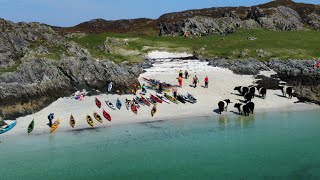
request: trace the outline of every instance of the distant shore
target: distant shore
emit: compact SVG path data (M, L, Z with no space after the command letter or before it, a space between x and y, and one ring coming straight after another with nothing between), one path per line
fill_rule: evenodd
M102 118L102 109L104 109L112 116L112 122L105 120L102 124L94 120L95 127L111 126L121 124L136 123L150 121L190 118L204 116L220 116L216 111L218 102L225 99L230 99L233 103L229 105L228 112L223 112L221 116L238 115L238 110L233 107L235 102L238 102L244 98L238 95L238 92L233 90L235 86L246 86L253 85L256 79L251 75L238 75L227 69L217 67L207 66L208 62L202 62L198 60L169 60L172 58L189 56L189 54L175 54L156 51L149 54L148 57L154 59L160 58L161 60L155 62L151 68L145 69L146 72L140 75L139 80L141 84L146 83L142 77L157 79L172 84L178 84L177 79L179 69L183 70L188 69L190 75L190 79L184 79L183 88L178 88L178 92L185 94L188 92L194 95L199 101L195 104L172 104L163 103L158 105L158 110L155 117L151 117L150 112L152 107L142 106L138 111L137 115L126 109L124 103L125 99L132 99L134 95L108 95L104 94L96 96L86 97L84 101L79 101L69 98L61 98L42 110L34 114L23 117L17 119L18 123L14 129L1 136L22 135L27 135L27 127L34 117L35 119L35 126L34 131L29 135L44 134L49 134L51 129L46 125L48 122L47 115L52 112L55 113L55 120L60 117L61 123L56 133L60 131L69 131L73 129L69 124L69 118L72 113L76 121L76 125L74 130L84 129L89 127L85 118L88 113L93 119L93 112L97 112ZM252 100L256 105L255 113L275 111L294 111L320 109L318 105L313 104L299 103L297 98L288 99L283 97L280 90L268 90L266 100L256 97ZM115 104L117 98L119 98L123 104L122 109L114 111L107 107L104 101L106 98ZM192 78L195 74L199 78L200 82L197 88L191 88ZM202 88L204 76L209 76L209 88ZM103 103L101 110L95 105L94 100L97 97ZM261 73L264 74L270 74L269 70ZM148 90L148 93L156 94L154 91Z

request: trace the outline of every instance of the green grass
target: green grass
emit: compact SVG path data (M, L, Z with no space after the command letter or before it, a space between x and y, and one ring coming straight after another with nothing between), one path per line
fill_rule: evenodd
M194 52L205 57L210 57L239 58L239 53L245 50L248 51L248 56L244 57L245 58L253 57L262 60L269 59L275 57L282 59L315 59L320 57L320 31L274 31L258 29L252 30L239 29L236 33L224 36L225 35L214 35L203 37L186 38L182 37L161 37L153 35L143 35L121 34L106 33L93 35L89 35L82 37L75 37L70 39L88 49L94 57L110 59L116 62L128 61L131 62L138 62L143 60L143 55L149 51L159 49L171 51L184 51L192 53ZM129 39L128 46L122 45L113 47L114 49L135 50L141 53L138 55L126 55L116 52L108 53L100 51L96 47L101 46L107 37L110 37L122 39ZM258 57L257 52L256 51L261 49L270 55L267 57ZM245 38L254 36L258 40L250 41Z

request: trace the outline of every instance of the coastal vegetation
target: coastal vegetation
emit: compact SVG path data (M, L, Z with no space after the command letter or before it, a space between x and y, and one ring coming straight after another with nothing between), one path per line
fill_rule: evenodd
M266 60L271 58L286 59L316 59L320 57L320 32L311 30L305 31L276 31L260 29L241 29L234 33L226 35L213 35L202 37L184 37L145 35L122 34L110 33L104 33L80 36L74 36L68 39L79 44L88 50L95 58L101 58L110 59L117 63L122 61L137 62L142 61L145 53L154 50L179 51L185 51L198 56L211 57L218 57L231 59L246 58L252 58L260 60ZM107 38L115 41L108 44L111 50L99 50L99 47L105 43ZM118 43L122 41L126 43ZM249 38L254 37L254 39Z

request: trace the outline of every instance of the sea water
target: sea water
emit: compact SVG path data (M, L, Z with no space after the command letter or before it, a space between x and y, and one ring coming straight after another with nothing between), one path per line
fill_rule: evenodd
M49 134L9 137L4 139L0 137L0 179L320 179L320 111L307 111L303 112L274 112L258 113L253 116L247 117L236 115L228 115L152 122L113 126L97 129L90 129L78 131L60 132Z

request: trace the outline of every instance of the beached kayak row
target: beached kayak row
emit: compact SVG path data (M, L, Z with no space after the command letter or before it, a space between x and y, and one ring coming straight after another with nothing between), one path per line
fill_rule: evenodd
M150 116L153 117L158 113L158 104L183 104L190 103L192 104L197 103L197 99L193 95L189 94L173 93L173 95L168 95L172 88L176 88L175 86L170 84L164 83L158 80L145 78L143 79L153 87L148 89L156 92L146 95L147 91L143 84L142 88L138 90L141 91L139 96L135 94L132 99L126 99L123 103L118 97L115 103L105 98L103 102L99 98L95 97L93 106L96 106L99 110L95 111L91 114L86 114L85 119L89 127L94 128L95 126L95 122L104 123L104 119L111 123L112 119L113 119L110 112L116 111L121 109L124 105L128 112L132 112L133 114L137 115L141 109L151 107L150 111ZM59 127L62 120L59 118L52 123L54 113L50 113L48 117L49 121L48 125L50 129L50 133L55 133ZM75 129L78 121L81 119L75 119L71 113L69 121L70 128ZM35 121L33 118L32 120L27 128L27 133L30 135L35 127ZM138 92L135 89L134 92ZM102 115L98 114L101 112Z

